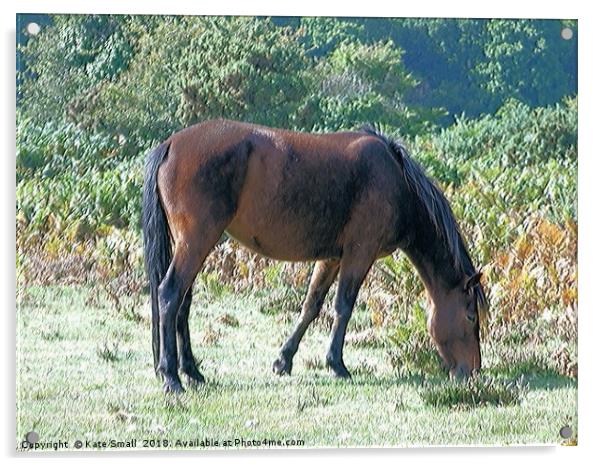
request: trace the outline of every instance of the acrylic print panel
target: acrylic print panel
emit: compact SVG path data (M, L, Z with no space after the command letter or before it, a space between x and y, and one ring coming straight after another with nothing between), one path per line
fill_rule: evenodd
M69 15L17 15L17 403L16 448L23 451L146 449L200 450L212 449L569 444L577 443L577 20L547 20Z

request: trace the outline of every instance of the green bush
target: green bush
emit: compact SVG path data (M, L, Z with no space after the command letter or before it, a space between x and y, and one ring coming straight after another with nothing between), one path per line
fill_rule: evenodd
M413 304L412 311L405 318L401 317L398 324L390 324L389 345L389 357L391 365L402 376L433 374L441 372L442 368L439 358L428 334L426 325L427 317L423 308L418 301Z
M21 118L17 127L17 221L19 234L18 243L37 238L54 245L49 240L57 238L66 243L95 238L104 234L111 227L126 228L138 232L140 212L140 191L142 183L142 157L133 158L128 156L127 148L114 138L100 133L90 133L77 128L74 124L36 126L30 119Z
M525 229L525 222L536 213L556 223L563 223L570 219L576 220L577 212L577 99L569 99L564 102L550 107L532 109L516 100L510 100L494 115L488 115L476 120L459 119L455 125L442 131L433 137L418 137L413 144L412 154L424 164L429 174L443 185L458 218L472 242L477 240L478 258L481 263L489 262L494 251L507 246Z

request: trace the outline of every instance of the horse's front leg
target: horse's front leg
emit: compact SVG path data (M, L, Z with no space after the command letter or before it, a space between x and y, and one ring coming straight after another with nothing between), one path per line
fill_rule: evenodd
M307 294L301 314L292 333L281 348L279 357L273 364L273 371L279 375L286 374L290 374L292 369L292 360L298 349L299 344L307 329L311 322L315 320L319 313L329 289L336 277L339 269L339 259L316 262Z
M326 363L334 372L337 377L348 378L351 376L343 361L343 347L347 327L361 285L375 258L375 254L368 254L368 250L356 253L349 252L343 255L341 262L341 268L339 282L335 302L335 311L336 313L332 328L330 343L326 358Z

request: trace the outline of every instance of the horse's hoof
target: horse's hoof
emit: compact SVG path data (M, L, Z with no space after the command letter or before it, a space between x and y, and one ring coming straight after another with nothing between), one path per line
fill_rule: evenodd
M343 379L350 380L353 378L347 369L342 369L344 370L335 371L334 376L338 379Z
M334 373L335 378L343 380L351 380L351 375L347 369L344 369L344 370L337 372Z
M350 373L347 369L343 364L338 364L340 365L330 365L331 369L334 373L334 377L338 379L348 379L350 380L352 378Z
M164 391L166 394L170 394L177 395L184 393L184 389L179 381L173 380L169 381L165 381L164 384Z
M278 375L290 375L292 368L292 362L281 357L274 361L272 368L273 372Z

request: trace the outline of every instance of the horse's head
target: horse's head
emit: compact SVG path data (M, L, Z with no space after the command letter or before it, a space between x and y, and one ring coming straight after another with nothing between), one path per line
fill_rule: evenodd
M442 294L430 297L432 306L428 321L428 329L446 368L453 377L464 378L480 370L481 364L480 339L480 327L485 325L487 306L487 301L480 283L481 273L477 272L461 281L457 286Z

